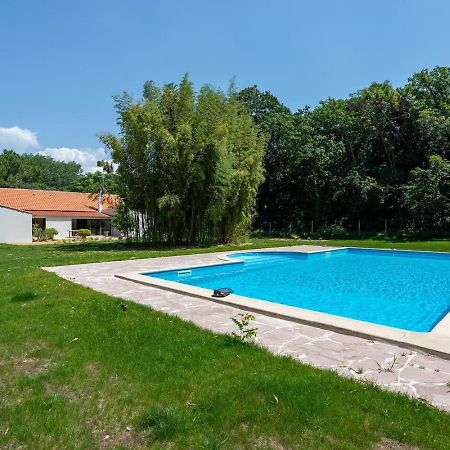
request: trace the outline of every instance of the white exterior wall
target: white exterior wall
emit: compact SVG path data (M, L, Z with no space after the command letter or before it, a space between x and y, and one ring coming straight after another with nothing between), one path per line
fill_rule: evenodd
M53 228L58 229L58 234L53 239L65 239L69 237L69 232L72 228L72 217L46 217L46 229Z
M112 226L111 229L111 236L114 237L119 237L121 234L120 230Z
M118 229L112 226L111 227L111 234L109 234L113 237L119 237L121 233L120 232ZM102 212L111 216L111 220L116 213L116 209L103 209L103 211Z
M0 206L0 243L32 243L32 214L8 208Z

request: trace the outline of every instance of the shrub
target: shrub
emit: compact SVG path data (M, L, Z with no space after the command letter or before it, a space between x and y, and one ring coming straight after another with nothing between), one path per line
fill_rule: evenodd
M319 229L317 234L322 238L326 239L330 239L345 238L348 234L346 230L342 225L338 224L333 224L331 225L325 225L319 228Z
M53 240L54 236L58 234L58 230L54 228L42 229L38 224L34 224L32 227L32 236L38 241Z
M77 235L81 237L84 240L89 236L91 235L91 231L88 229L80 229L77 231Z
M37 224L33 224L32 229L32 236L38 241L43 241L45 238L44 233L46 232Z
M44 236L45 240L53 240L56 235L58 234L58 230L54 228L50 228L43 230L44 232Z

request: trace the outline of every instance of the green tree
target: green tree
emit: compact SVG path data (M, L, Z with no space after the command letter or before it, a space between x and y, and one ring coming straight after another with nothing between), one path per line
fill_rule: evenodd
M260 132L267 142L267 147L264 157L265 179L261 186L258 194L256 226L267 226L269 222L271 228L286 228L291 222L296 220L293 205L296 196L292 194L292 179L291 173L292 149L291 142L294 131L294 118L290 110L268 91L260 92L256 86L243 89L234 95L237 100L241 102L259 128Z
M124 201L121 222L132 228L129 233L147 242L190 243L225 242L242 236L248 228L254 215L254 207L258 188L263 179L262 161L265 142L251 118L233 96L204 85L197 95L187 75L178 84L167 84L159 89L151 82L145 83L143 99L135 101L126 93L115 98L121 135L104 134L101 139L112 152L113 159L118 165L119 184ZM123 218L124 214L129 216L129 220Z
M69 186L69 190L74 192L97 193L101 189L107 194L116 194L120 193L119 178L117 174L113 172L109 172L97 171L96 172L83 174L77 177L75 181Z
M329 209L332 204L332 199L336 177L336 173L340 173L338 166L342 163L342 159L345 150L342 142L336 142L325 138L321 136L314 136L305 143L300 146L295 158L292 162L294 166L293 171L297 189L302 191L303 196L299 197L300 203L306 210L303 220L308 222L313 219L313 224L316 228L326 222L329 217Z
M411 173L411 180L404 186L405 198L405 202L415 222L430 227L435 227L441 229L445 229L450 221L450 162L438 155L434 155L429 158L428 166L425 168L416 168Z
M426 156L437 154L448 159L450 156L450 67L437 67L431 70L423 70L415 74L411 77L403 90L404 100L408 108L410 124L409 130L411 137L411 144L419 147Z
M403 228L411 217L411 200L404 199L410 182L416 173L413 169L427 166L430 156L439 155L447 162L450 156L450 67L439 67L414 74L404 87L395 88L388 82L374 83L344 99L326 99L315 108L306 107L293 114L269 92L261 92L255 86L241 90L236 96L244 105L267 138L268 144L265 159L266 179L259 192L257 207L259 218L256 225L288 230L293 225L301 231L310 230L310 221L314 220L315 228L341 222L357 231L362 222L366 230L383 229L386 220L395 228ZM435 229L428 210L422 225L431 231ZM414 209L421 207L425 197L421 197ZM442 206L436 205L439 215L443 214Z
M19 154L11 150L4 150L0 155L0 187L28 188L54 190L68 190L72 183L79 177L82 172L80 165L74 162L67 162L57 161L48 156L28 154Z

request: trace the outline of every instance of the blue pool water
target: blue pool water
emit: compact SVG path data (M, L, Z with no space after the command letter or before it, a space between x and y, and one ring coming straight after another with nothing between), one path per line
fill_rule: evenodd
M244 261L236 264L224 264L211 267L194 268L184 274L177 271L167 271L145 274L150 276L208 289L231 287L235 294L278 303L418 332L429 332L450 310L450 255L416 252L355 249L343 249L315 254L302 254L291 252L258 252L233 254L229 256Z

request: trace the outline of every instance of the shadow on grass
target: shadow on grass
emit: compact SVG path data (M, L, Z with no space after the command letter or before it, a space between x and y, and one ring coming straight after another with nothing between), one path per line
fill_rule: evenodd
M410 234L400 233L387 234L389 235L379 234L370 238L375 241L382 242L396 242L401 243L416 242L431 241L436 242L440 242L447 241L449 238L441 237L437 237L429 234L421 233Z
M142 417L138 425L140 429L149 431L152 436L153 437L158 440L166 440L178 434L184 433L186 431L189 412L183 414L178 411L170 409L155 409L150 411Z
M162 251L181 250L189 248L198 248L196 247L170 246L142 244L129 242L85 242L83 243L71 243L57 244L56 246L57 250L70 253L77 252L83 252L87 251L94 252L98 251L102 252L133 251L150 251L148 250Z
M44 250L56 250L59 252L69 254L80 254L85 252L94 253L108 253L133 252L137 254L147 252L159 252L167 254L174 254L192 253L197 250L200 253L211 251L222 251L240 248L239 244L233 243L228 244L206 245L177 245L149 244L121 241L91 241L87 242L65 243L50 245ZM344 246L347 241L366 243L374 242L390 244L400 243L403 244L419 242L448 242L448 239L422 235L389 234L387 235L381 233L364 233L360 237L330 238L325 240L337 242ZM280 245L275 238L260 238L249 242L249 248L254 247L260 248ZM292 244L320 243L318 239L304 240L291 239ZM282 245L289 245L287 240L282 242Z
M29 291L16 294L11 296L11 301L14 302L19 302L21 303L30 301L34 300L39 297L38 296L36 292Z

